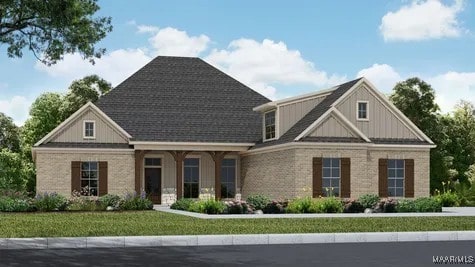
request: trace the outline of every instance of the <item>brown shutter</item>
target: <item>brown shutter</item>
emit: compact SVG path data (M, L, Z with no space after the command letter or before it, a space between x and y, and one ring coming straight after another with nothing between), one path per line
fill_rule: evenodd
M108 162L104 161L100 161L99 164L99 196L102 196L107 194L108 192Z
M413 198L414 196L414 160L412 159L405 159L405 197L409 198Z
M80 168L81 162L79 161L72 161L71 164L71 192L77 191L79 193L81 190L81 181L80 183L81 172Z
M341 182L340 193L342 198L349 198L351 193L350 169L351 167L350 158L341 158L341 179L340 184Z
M313 192L312 196L315 198L316 197L322 196L322 158L320 157L317 157L313 158L313 180L312 184L313 188Z
M386 159L379 159L379 177L378 181L379 187L379 196L382 197L387 197L388 195L388 160Z

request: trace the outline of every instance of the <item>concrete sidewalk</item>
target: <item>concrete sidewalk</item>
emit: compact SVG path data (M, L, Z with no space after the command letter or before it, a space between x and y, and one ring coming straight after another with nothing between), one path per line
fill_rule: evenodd
M442 212L428 213L355 213L340 213L332 214L328 213L310 214L233 214L211 215L170 209L168 206L162 206L156 205L153 209L160 211L189 216L202 219L248 219L271 218L357 218L380 217L439 217L462 216L475 216L475 207L444 207Z
M4 238L0 239L0 250L5 249L42 249L75 248L99 248L122 247L150 247L173 246L200 246L223 245L252 245L293 244L334 243L378 242L444 241L475 240L475 231L433 231L429 232L377 232L355 233L320 233L298 234L258 234L236 235L204 235L182 236L133 236L111 237L78 237L44 238Z

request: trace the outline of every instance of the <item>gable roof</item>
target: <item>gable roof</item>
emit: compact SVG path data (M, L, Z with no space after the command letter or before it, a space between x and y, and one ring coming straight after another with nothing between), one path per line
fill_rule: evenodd
M117 130L119 134L123 136L126 139L131 138L130 134L117 124L108 116L96 106L92 102L88 102L64 121L55 128L45 136L33 145L36 147L40 145L43 145L49 141L57 135L61 130L75 121L76 119L89 110L93 110L97 115L101 117L113 128Z
M327 96L301 119L296 123L286 132L282 135L279 139L271 141L263 142L257 144L252 148L257 148L274 145L291 142L320 118L324 115L328 115L331 111L331 107L335 101L336 101L350 89L359 81L363 78L359 78L354 80L353 80L334 87L334 90Z
M428 137L398 109L391 103L365 78L363 77L335 86L329 95L309 112L292 127L279 138L280 139L264 142L260 142L251 149L255 149L270 146L293 142L359 142L379 144L402 144L425 145L434 145L433 141ZM403 139L399 140L385 139L370 139L364 135L361 131L344 117L335 107L339 103L351 94L363 82L369 85L373 90L380 101L392 112L412 131L422 140L411 140ZM346 123L359 137L355 139L347 139L339 137L316 138L306 136L312 131L326 118L333 114L336 115ZM329 90L325 90L326 94Z
M97 101L96 105L113 120L130 134L135 141L174 142L212 142L235 143L254 143L262 138L260 114L252 110L253 107L269 102L270 100L207 63L199 58L158 56L153 60Z

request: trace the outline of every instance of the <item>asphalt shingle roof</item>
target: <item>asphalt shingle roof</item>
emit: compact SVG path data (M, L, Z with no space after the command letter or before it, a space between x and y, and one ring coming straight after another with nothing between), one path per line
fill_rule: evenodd
M256 106L269 102L270 100L207 63L199 58L173 57L159 56L153 60L97 101L96 105L127 132L137 141L203 142L248 143L254 143L262 138L261 114L252 110Z

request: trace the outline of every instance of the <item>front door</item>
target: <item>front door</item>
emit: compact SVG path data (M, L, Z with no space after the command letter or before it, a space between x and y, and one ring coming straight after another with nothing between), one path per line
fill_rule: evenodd
M152 201L155 204L160 204L161 202L161 168L145 168L145 191L147 195Z

